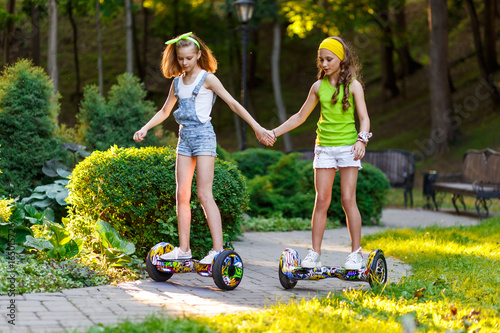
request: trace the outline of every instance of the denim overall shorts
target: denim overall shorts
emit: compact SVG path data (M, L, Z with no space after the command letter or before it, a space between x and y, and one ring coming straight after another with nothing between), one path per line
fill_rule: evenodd
M201 123L196 113L195 104L196 98L209 72L206 72L194 89L190 98L184 98L180 99L178 95L178 83L179 77L174 78L175 97L177 97L179 108L172 113L179 126L179 136L177 148L177 154L187 156L193 157L201 155L217 156L216 151L216 136L212 125L210 121ZM212 105L215 103L216 95L214 94Z

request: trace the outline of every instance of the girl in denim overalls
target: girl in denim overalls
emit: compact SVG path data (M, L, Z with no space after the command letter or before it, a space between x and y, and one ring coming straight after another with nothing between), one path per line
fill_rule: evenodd
M180 106L173 114L175 119L179 124L179 137L177 149L176 168L176 201L179 236L179 247L161 257L165 260L186 259L191 259L190 238L191 212L190 207L191 185L195 169L197 169L197 182L198 198L207 218L213 242L213 249L199 263L206 264L211 264L216 254L223 250L223 236L220 212L214 200L212 190L216 152L216 137L210 119L210 115L216 95L225 101L231 109L246 121L254 130L259 141L267 145L272 145L275 139L273 135L260 126L240 104L228 93L214 73L217 68L217 62L210 49L196 36L191 33L187 33L165 43L169 46L164 49L161 67L164 76L168 78L175 77L167 98L163 106L150 121L134 134L134 140L142 141L150 129L164 121L170 114L177 100Z

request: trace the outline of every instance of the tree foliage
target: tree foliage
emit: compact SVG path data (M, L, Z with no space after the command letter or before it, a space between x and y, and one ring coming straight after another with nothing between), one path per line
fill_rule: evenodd
M40 184L45 177L42 172L43 163L50 159L64 157L64 152L60 146L60 142L54 135L57 129L57 116L59 112L58 95L54 95L52 83L42 68L33 66L29 60L21 60L14 65L6 68L1 76L0 85L0 142L2 149L0 163L0 169L4 172L0 176L0 189L8 194L15 196L29 194L28 190Z
M84 98L81 104L80 112L77 117L78 121L79 132L87 148L91 150L97 149L103 151L114 145L125 147L139 146L144 145L133 141L133 134L153 116L156 109L152 101L144 100L147 93L137 77L129 73L121 74L117 79L117 83L111 89L108 95L108 102L104 97L100 96L98 88L96 85L87 86L84 90ZM156 145L159 141L153 134L149 134L145 141L146 145Z

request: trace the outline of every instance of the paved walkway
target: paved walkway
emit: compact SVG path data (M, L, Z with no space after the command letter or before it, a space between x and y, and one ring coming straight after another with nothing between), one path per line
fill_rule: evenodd
M279 283L277 270L280 256L285 247L294 247L303 258L310 244L310 231L295 231L291 232L245 233L241 240L234 243L235 249L242 257L244 264L244 277L239 287L232 291L222 291L217 288L211 278L204 278L194 274L176 274L169 281L162 283L155 282L150 279L124 283L114 286L105 286L66 290L60 292L17 295L14 297L0 296L0 312L2 316L0 327L1 332L58 332L75 329L84 330L89 327L99 324L114 324L128 319L139 320L150 314L159 313L171 316L188 316L199 315L206 316L244 311L255 311L281 301L307 299L352 287L368 289L370 285L361 282L351 283L335 279L330 279L319 281L299 281L294 289L284 290ZM478 218L431 211L386 209L382 218L383 226L371 227L363 227L363 235L379 232L389 228L423 227L435 224L442 226L478 224ZM322 262L328 265L342 265L350 249L350 239L346 228L327 230L325 234ZM409 273L410 267L391 258L387 258L390 281L397 281L403 276ZM15 326L8 324L9 305L15 301ZM364 256L366 261L368 251Z

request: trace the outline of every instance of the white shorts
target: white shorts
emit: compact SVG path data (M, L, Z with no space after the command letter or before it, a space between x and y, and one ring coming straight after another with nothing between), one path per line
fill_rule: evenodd
M337 170L344 167L358 167L358 171L362 169L361 164L361 160L354 160L354 156L351 152L353 145L339 146L331 146L333 147L321 146L315 145L315 155L313 163L313 166L315 169L320 168L333 168Z

